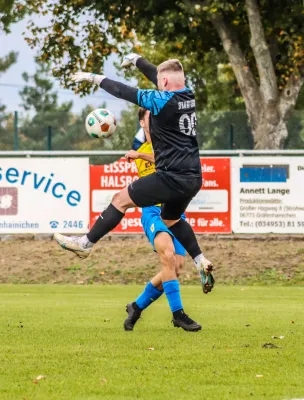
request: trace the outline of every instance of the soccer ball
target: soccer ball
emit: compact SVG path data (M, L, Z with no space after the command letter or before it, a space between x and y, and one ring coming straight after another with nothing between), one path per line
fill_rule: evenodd
M115 118L111 112L106 109L96 109L88 115L86 119L86 124L85 122L87 132L91 137L96 138L109 138L115 131L117 126Z

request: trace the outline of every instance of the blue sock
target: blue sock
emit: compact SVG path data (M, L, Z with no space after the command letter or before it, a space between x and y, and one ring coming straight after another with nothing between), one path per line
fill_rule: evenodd
M171 311L174 312L183 309L180 293L179 283L178 280L172 280L170 281L164 282L163 285L164 291L167 297Z
M136 303L138 307L142 310L146 309L149 305L160 297L163 293L164 292L157 289L157 288L153 286L151 282L149 282L146 286L142 294L136 299Z

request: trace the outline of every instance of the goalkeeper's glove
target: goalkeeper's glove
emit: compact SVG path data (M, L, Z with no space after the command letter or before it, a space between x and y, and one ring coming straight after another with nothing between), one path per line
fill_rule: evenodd
M213 289L215 282L215 280L212 274L213 266L213 264L208 260L204 257L202 256L199 260L198 262L194 262L195 266L199 272L201 278L202 288L204 293L207 294Z
M141 56L135 53L132 53L125 56L124 57L122 62L121 65L122 68L129 67L132 63L135 67L138 59L142 57Z
M99 84L107 77L104 75L99 75L92 73L83 72L79 71L72 75L71 80L78 83L79 82L86 81L91 82L97 85L101 85Z

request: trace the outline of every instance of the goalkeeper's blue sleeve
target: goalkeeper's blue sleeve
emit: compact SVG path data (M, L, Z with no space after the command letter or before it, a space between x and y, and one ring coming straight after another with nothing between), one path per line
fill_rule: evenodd
M174 95L175 92L152 90L140 90L110 79L106 78L101 82L100 87L105 90L109 93L118 98L120 98L145 108L145 109L150 110L153 115L157 115Z
M137 92L138 103L137 104L142 107L150 111L153 115L157 115L163 109L173 96L174 96L175 92L164 91L152 90L140 90L140 88Z

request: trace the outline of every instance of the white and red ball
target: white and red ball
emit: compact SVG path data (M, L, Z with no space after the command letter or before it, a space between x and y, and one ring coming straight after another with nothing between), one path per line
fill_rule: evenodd
M115 132L117 125L116 120L113 114L109 110L100 108L93 111L87 116L85 124L87 132L91 137L96 138L108 138Z

